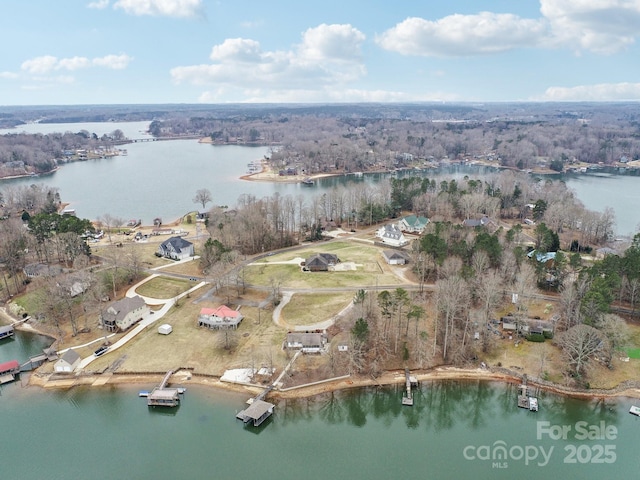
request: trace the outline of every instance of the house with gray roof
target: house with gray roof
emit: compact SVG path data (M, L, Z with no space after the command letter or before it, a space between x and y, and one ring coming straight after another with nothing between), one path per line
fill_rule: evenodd
M400 250L389 249L382 252L384 258L387 264L392 265L402 265L406 264L409 260L408 255L404 252Z
M393 224L388 224L379 228L376 232L376 236L385 244L396 247L401 247L408 244L408 242L404 236L404 235L397 225Z
M165 241L160 244L156 253L158 256L168 258L175 260L180 260L194 256L194 247L192 243L179 236L174 236Z
M139 321L145 316L149 314L150 310L142 297L136 295L133 297L126 297L111 304L107 309L100 317L100 324L107 330L113 332L120 330L126 330Z
M463 226L471 228L481 227L485 226L490 223L489 217L485 216L481 217L483 218L477 219L465 219L462 223Z
M80 355L73 349L68 349L59 359L54 365L54 371L57 373L72 373L81 361Z
M285 348L290 349L295 349L300 350L304 353L319 353L323 351L327 342L327 337L325 333L321 332L289 332L286 337L285 344Z
M340 261L337 255L329 253L318 253L313 255L312 255L305 260L305 268L310 271L329 271L330 267L334 266Z

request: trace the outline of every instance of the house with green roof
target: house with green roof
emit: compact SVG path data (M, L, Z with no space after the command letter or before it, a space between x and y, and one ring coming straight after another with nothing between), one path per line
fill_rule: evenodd
M399 228L404 232L421 234L424 230L429 222L428 218L421 216L412 215L408 215L400 220L398 224Z

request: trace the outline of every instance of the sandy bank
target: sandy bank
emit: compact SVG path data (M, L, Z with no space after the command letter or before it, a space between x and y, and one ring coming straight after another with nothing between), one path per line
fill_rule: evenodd
M29 379L29 385L45 388L68 388L81 385L101 386L106 385L132 385L136 384L148 386L159 383L164 374L109 373L71 376L33 373ZM388 371L376 378L356 376L309 386L302 386L284 391L274 390L268 395L273 399L307 398L326 393L355 388L401 384L405 382L404 371ZM452 367L437 367L427 371L413 371L412 374L421 382L452 380L476 380L493 381L516 384L520 384L522 379L518 375L484 369L467 369ZM252 396L260 392L265 386L237 384L220 381L220 377L194 374L187 370L178 370L172 377L170 384L184 386L195 385L216 388ZM640 388L633 386L623 386L610 390L577 390L558 385L544 384L529 380L529 386L561 395L594 399L619 397L640 398Z

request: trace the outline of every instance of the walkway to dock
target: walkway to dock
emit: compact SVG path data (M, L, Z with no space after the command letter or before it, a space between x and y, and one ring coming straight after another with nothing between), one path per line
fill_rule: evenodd
M158 387L154 388L147 398L147 402L148 406L154 406L175 407L180 403L179 394L179 389L175 388L168 388L166 387L173 373L172 369L165 374L165 375Z

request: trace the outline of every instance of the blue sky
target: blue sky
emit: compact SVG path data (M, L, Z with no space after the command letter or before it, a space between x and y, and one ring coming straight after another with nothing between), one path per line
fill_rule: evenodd
M0 105L33 105L155 103L304 102L408 102L417 101L478 102L515 101L640 101L640 0L162 0L3 0L0 18Z

